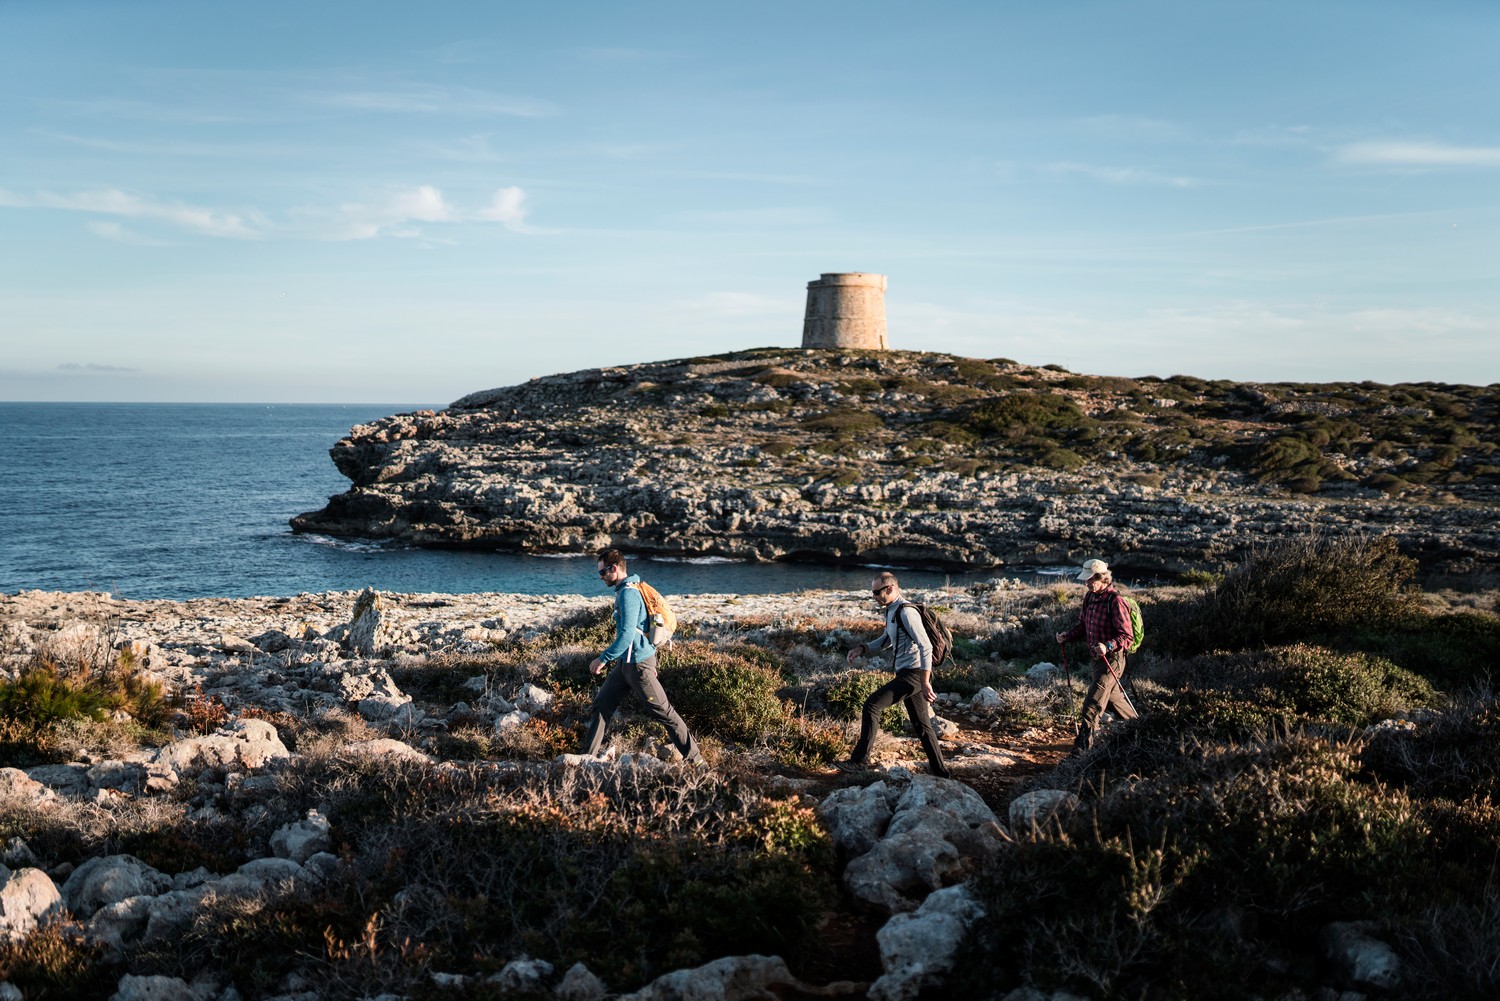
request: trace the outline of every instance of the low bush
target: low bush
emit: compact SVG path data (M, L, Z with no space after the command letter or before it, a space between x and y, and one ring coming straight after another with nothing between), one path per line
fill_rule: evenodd
M1298 738L1186 754L1133 781L1105 787L1091 809L1075 812L1055 835L1012 843L973 885L986 913L970 934L958 995L977 998L1018 981L1115 997L1252 997L1276 994L1293 986L1285 958L1289 953L1316 962L1307 945L1329 920L1400 917L1431 892L1429 854L1449 855L1454 845L1433 845L1421 813L1406 796L1360 782L1353 755L1312 739Z
M660 668L659 677L674 707L696 732L749 745L780 728L786 714L777 693L783 681L780 671L770 664L779 662L772 653L756 647L719 647L703 642L677 643L667 664Z
M125 712L143 728L161 728L167 724L172 711L161 684L146 677L132 658L110 654L101 658L65 660L40 652L13 677L0 681L0 726L12 760L44 760L60 726L79 723L105 723L114 712Z
M821 695L825 703L836 718L844 720L861 720L864 703L873 693L891 680L891 675L881 672L866 670L853 670L834 677L821 686ZM882 711L880 719L881 728L890 733L900 735L903 731L905 716L900 702Z
M82 925L72 922L55 920L43 924L24 936L6 936L0 940L0 982L12 985L26 998L35 1001L68 1001L81 998L106 998L114 991L119 969L106 961L103 946L84 942Z
M846 755L849 748L844 726L831 722L801 717L774 737L773 749L778 762L792 768L813 769L827 764Z
M1479 790L1500 789L1500 703L1492 696L1455 706L1447 712L1417 724L1414 729L1385 728L1372 735L1360 754L1361 764L1378 780L1403 787L1417 794L1461 800Z
M1326 633L1373 628L1400 620L1416 608L1416 591L1411 584L1417 561L1401 554L1392 538L1336 538L1309 536L1278 543L1252 553L1213 590L1186 603L1167 630L1152 629L1153 645L1177 653L1194 653L1215 649L1239 649L1314 639Z
M376 949L395 952L403 942L420 943L431 966L456 972L485 972L522 953L546 959L561 969L583 960L615 990L629 990L661 973L728 955L758 952L796 960L815 945L814 926L825 901L834 894L832 849L813 812L793 801L774 799L710 774L557 769L545 775L500 774L482 769L435 770L415 765L346 764L331 774L302 775L303 795L322 797L360 898L355 925L377 910L387 919L376 931ZM361 931L349 927L337 936L351 942ZM400 890L400 906L386 904Z

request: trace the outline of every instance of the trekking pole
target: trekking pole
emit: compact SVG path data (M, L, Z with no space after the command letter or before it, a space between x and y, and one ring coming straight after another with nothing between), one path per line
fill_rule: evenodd
M1071 675L1066 654L1066 644L1060 641L1058 643L1064 676L1065 682L1071 697L1073 691Z
M1124 680L1114 669L1106 655L1098 655L1110 675L1115 681L1122 697L1130 707L1138 716L1140 711L1136 708L1135 703L1126 687Z

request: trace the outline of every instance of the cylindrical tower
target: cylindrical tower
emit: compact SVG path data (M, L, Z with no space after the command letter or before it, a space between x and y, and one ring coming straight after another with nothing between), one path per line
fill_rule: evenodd
M819 280L809 282L802 343L802 348L855 348L884 350L888 348L884 296L887 285L887 276L868 273L823 273Z

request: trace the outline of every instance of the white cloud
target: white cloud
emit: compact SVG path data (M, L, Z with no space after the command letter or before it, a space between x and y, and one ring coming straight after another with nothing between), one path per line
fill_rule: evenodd
M1117 185L1162 185L1176 187L1191 187L1202 183L1191 177L1167 175L1135 167L1113 167L1070 162L1057 162L1046 165L1045 169L1052 174L1074 174Z
M420 235L417 231L401 228L412 222L446 222L454 220L454 212L438 189L427 185L396 192L382 202L375 204L346 204L340 208L340 224L330 238L340 240L367 239L381 235L408 236Z
M1338 152L1338 157L1342 162L1362 164L1381 164L1424 167L1437 166L1467 166L1500 167L1500 147L1460 146L1438 143L1390 141L1356 143L1344 146Z
M513 230L524 231L526 210L524 203L526 195L520 187L510 186L496 191L489 206L479 211L476 215L478 219L498 222Z

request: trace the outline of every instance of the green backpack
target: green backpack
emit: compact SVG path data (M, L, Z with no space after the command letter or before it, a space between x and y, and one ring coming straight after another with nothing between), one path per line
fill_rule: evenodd
M1129 654L1135 654L1143 643L1144 635L1144 627L1142 613L1139 603L1132 596L1121 594L1120 597L1126 605L1128 610L1133 634L1132 644L1125 650Z

